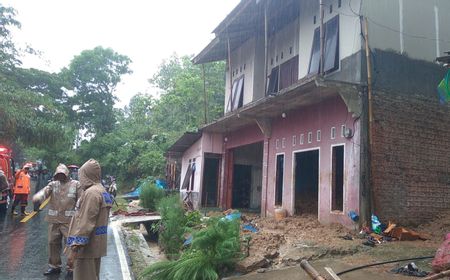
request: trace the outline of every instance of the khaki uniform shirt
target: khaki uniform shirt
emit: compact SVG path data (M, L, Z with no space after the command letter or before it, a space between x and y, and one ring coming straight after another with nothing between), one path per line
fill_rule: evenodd
M54 181L50 182L48 185L38 192L37 196L41 202L47 198L51 196L48 207L47 205L48 211L45 220L50 223L60 223L69 224L75 212L75 208L77 200L82 196L83 190L80 185L79 181L68 179L70 180L66 182Z
M107 231L109 212L113 202L112 198L100 183L96 183L85 190L77 204L76 211L69 229L69 236L67 242L67 246L82 245L75 258L99 258L106 255L107 245Z

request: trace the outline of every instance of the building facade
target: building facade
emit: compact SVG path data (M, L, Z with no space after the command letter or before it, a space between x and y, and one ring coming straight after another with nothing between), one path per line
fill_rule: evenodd
M445 68L434 63L434 59L450 48L450 20L444 17L450 10L450 2L443 0L426 1L414 0L323 0L323 5L314 0L242 0L214 31L215 39L193 59L195 64L223 60L227 62L226 81L223 117L201 128L195 135L185 134L168 151L169 157L178 157L181 164L180 191L191 195L196 207L240 208L256 211L267 217L273 215L276 208L283 208L291 215L314 213L322 223L340 223L350 227L354 222L347 216L351 210L367 218L372 212L384 219L394 219L409 223L418 223L449 207L450 195L450 121L449 106L438 102L436 87L445 74Z

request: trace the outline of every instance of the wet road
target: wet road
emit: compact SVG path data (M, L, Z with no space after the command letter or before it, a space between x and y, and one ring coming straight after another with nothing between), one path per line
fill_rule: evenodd
M47 236L48 224L44 220L46 211L45 209L26 223L20 223L22 217L18 216L13 216L8 213L6 216L0 215L0 279L36 280L39 279L45 280L50 279L72 279L67 277L64 269L60 275L51 277L47 277L42 274L47 268L48 255L47 244ZM122 256L122 266L119 258L117 248L121 246L115 239L111 226L108 229L108 256L102 258L102 262L100 279L116 280L129 279L128 277L123 277L123 267L127 263ZM32 211L32 207L30 203L26 210ZM65 258L63 261L63 269L65 266Z

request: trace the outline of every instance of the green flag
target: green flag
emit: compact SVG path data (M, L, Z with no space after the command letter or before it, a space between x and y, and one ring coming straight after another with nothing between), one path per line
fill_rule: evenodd
M450 101L450 84L449 86L450 78L450 69L447 73L445 78L439 83L438 88L438 93L440 101L443 104Z

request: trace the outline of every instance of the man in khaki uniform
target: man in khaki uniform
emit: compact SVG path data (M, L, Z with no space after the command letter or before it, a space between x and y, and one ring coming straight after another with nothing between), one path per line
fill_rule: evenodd
M75 212L75 206L77 201L81 196L83 191L78 181L72 180L69 176L69 169L63 164L59 164L54 175L54 180L36 194L33 197L33 203L42 203L46 198L50 197L46 219L49 224L48 231L49 255L49 266L48 270L44 272L44 275L56 274L61 272L61 261L62 239L67 239L69 226L71 219ZM73 264L68 262L67 267L69 273L71 273Z
M68 245L71 249L71 253L69 259L74 259L74 280L90 280L99 279L100 265L101 257L106 256L107 244L107 230L109 211L112 206L113 201L110 195L101 184L101 169L99 163L93 159L89 159L79 170L79 179L84 192L77 204L76 211L71 223L69 231Z

